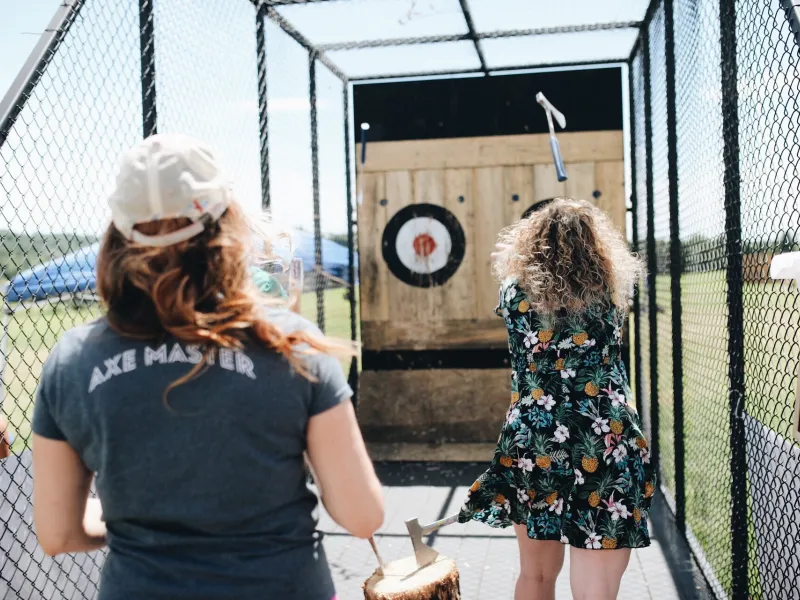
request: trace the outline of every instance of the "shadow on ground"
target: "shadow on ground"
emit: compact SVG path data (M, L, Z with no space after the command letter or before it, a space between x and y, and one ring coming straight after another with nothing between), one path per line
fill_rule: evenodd
M410 556L413 550L405 528L405 520L417 516L423 524L455 513L463 501L469 486L484 468L486 464L466 463L378 463L376 469L384 486L386 502L386 521L376 539L384 559L388 561ZM518 552L512 529L494 529L479 523L453 524L429 537L428 542L441 553L456 560L460 571L462 596L466 600L511 600L518 571ZM620 591L619 600L704 600L710 598L689 554L679 537L663 503L657 502L653 512L655 522L653 545L646 549L634 551ZM361 586L378 565L367 541L352 539L324 514L319 527L326 532L325 545L340 597L344 600L363 598ZM557 600L572 600L569 585L569 559L568 555L557 585Z

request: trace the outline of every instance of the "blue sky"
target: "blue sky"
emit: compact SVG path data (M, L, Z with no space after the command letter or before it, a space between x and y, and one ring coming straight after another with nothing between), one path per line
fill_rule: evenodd
M107 221L105 199L112 186L119 154L141 136L137 2L87 2L82 14L0 152L0 187L8 193L0 215L14 230L100 232ZM255 211L261 202L253 8L246 0L210 3L197 0L164 0L156 3L156 52L159 131L181 131L206 139L218 149L233 176L241 203ZM274 216L279 223L311 229L313 218L311 180L307 52L271 23L267 25L271 193ZM316 44L353 40L466 32L458 0L350 0L318 4L311 12L301 5L280 10ZM572 0L567 12L561 3L502 0L505 11L498 11L496 0L469 0L476 26L483 30L552 26L567 23L640 19L647 0L618 3ZM318 63L318 111L322 230L333 234L346 230L341 82ZM634 40L632 31L483 41L484 52L491 67L523 62L606 58L625 54ZM455 68L478 66L470 42L458 42L432 50L432 46L332 52L329 56L352 76L437 66ZM24 0L0 22L0 93L8 88L58 6L59 0Z

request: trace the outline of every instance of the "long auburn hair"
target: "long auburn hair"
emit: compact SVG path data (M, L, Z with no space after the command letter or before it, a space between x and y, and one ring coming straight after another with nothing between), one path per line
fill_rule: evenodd
M578 312L598 303L612 304L625 310L634 285L645 272L642 261L632 253L622 235L603 212L587 201L568 199L555 199L501 232L499 236L498 251L494 256L493 271L498 280L515 279L528 296L532 309L541 313Z
M241 208L234 201L216 223L211 224L200 234L186 241L166 247L143 246L128 240L111 223L106 232L97 257L97 290L107 310L107 319L111 328L122 336L142 340L156 340L171 335L182 342L202 345L207 355L217 347L239 349L249 340L282 354L292 367L307 378L314 379L305 364L304 355L319 352L340 356L353 356L353 344L301 331L284 332L266 318L264 306L270 303L256 288L248 271L248 254L251 250L252 231ZM136 226L143 234L152 235L170 232L191 224L186 218L155 221ZM199 376L207 365L202 361L185 375L170 384L164 391L165 403L170 390Z

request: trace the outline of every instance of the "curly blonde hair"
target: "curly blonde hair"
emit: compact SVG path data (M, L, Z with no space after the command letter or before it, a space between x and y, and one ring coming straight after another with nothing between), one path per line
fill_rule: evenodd
M587 201L570 199L556 199L500 232L497 251L494 255L493 271L499 282L513 277L528 296L532 309L541 313L578 312L596 303L612 304L624 310L635 284L645 272L642 261L632 253L623 237L603 212Z

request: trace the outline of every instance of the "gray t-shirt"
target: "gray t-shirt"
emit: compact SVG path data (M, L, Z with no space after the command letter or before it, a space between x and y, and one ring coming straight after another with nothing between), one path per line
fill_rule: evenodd
M67 441L96 475L96 486L107 524L109 552L101 575L100 600L233 599L331 600L334 589L316 525L317 498L307 485L303 459L308 418L336 405L352 395L337 359L322 354L307 358L315 383L291 371L287 361L275 352L250 344L242 351L218 350L201 376L170 391L167 407L162 398L165 388L202 360L201 348L167 339L156 344L119 337L103 319L65 332L45 364L37 394L32 430L43 437ZM286 310L269 312L269 318L285 331L316 330L308 321Z

